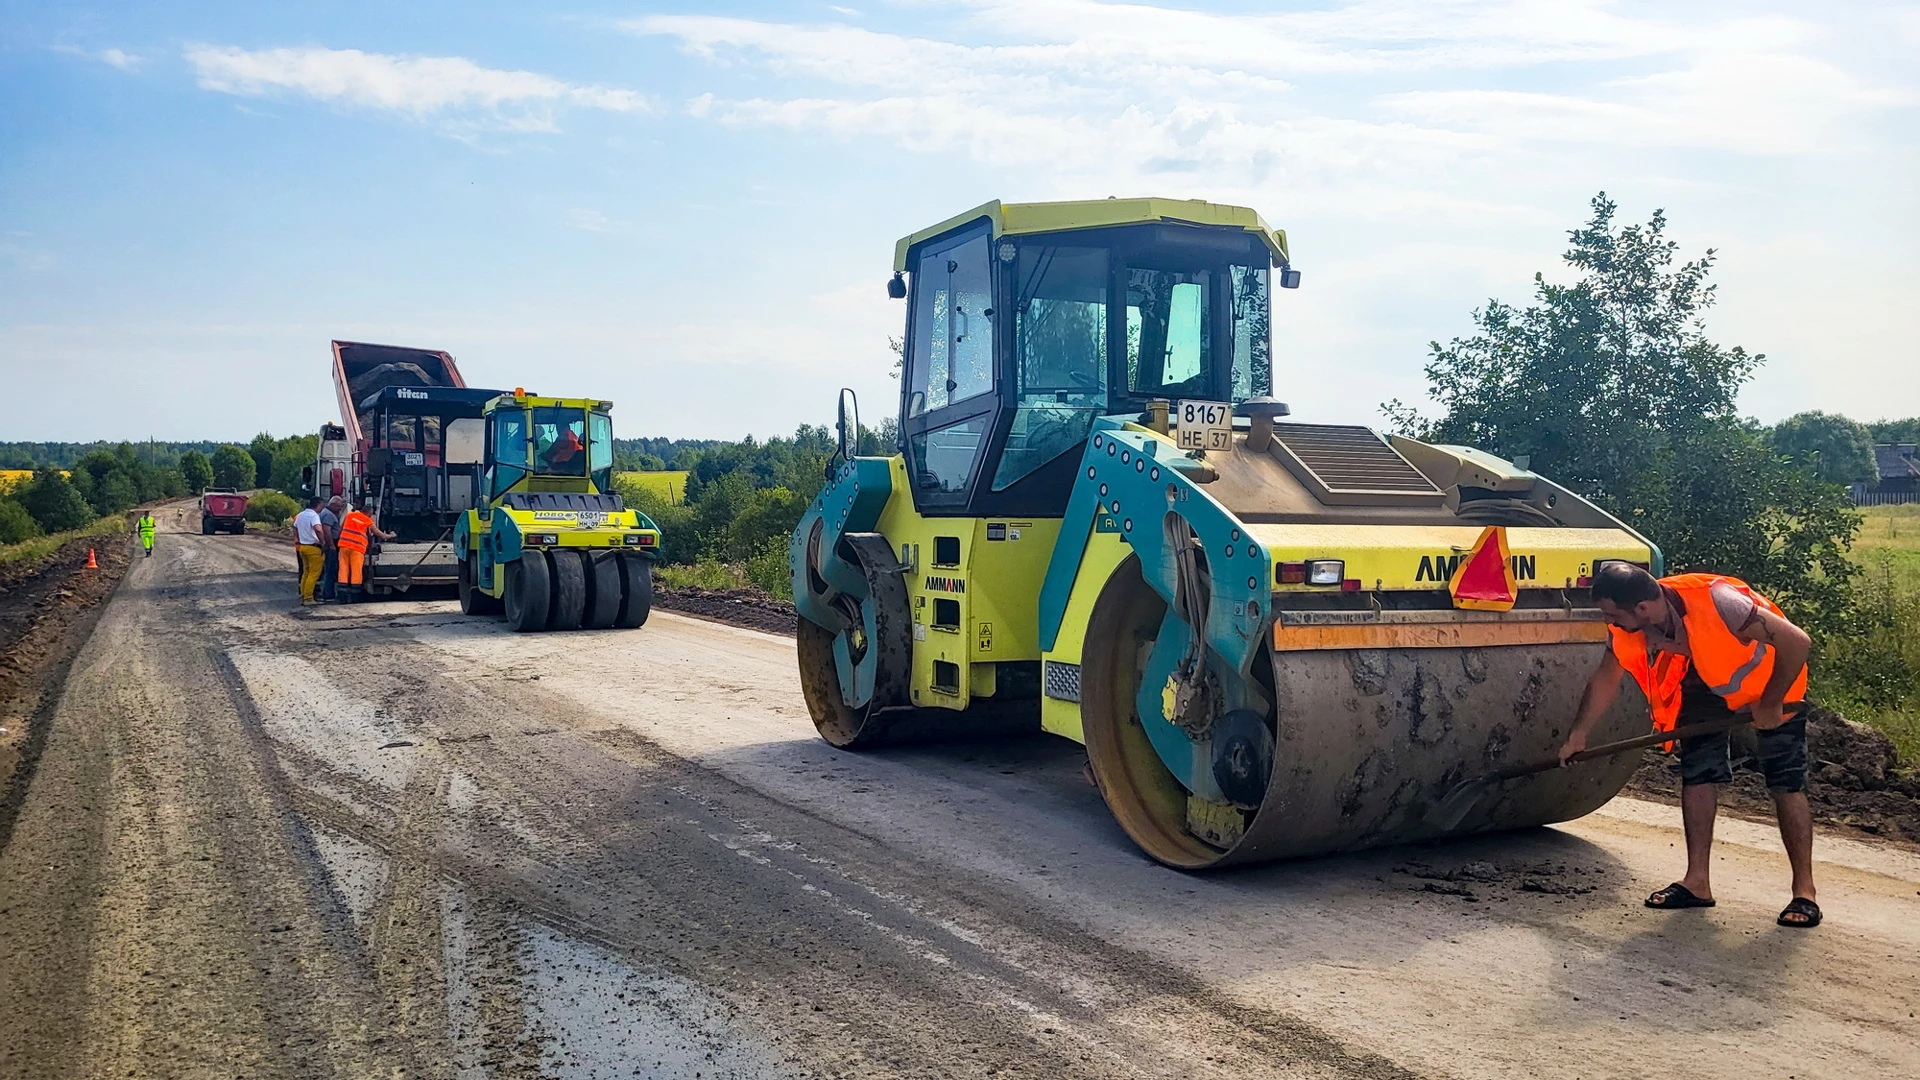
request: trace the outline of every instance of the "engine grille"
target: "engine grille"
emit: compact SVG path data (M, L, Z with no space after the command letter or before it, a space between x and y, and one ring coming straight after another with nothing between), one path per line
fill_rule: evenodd
M1439 504L1445 494L1372 430L1361 426L1276 423L1273 436L1283 462L1324 501L1337 503L1376 502Z

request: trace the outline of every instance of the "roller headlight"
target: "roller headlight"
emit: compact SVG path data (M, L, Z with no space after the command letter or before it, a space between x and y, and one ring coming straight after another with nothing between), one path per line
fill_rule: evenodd
M1331 559L1309 560L1306 565L1307 573L1307 583L1316 586L1340 586L1344 579L1344 560Z

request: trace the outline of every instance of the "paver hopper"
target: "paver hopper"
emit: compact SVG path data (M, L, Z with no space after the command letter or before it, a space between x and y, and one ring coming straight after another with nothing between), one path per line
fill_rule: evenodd
M1249 209L1176 199L984 205L900 241L889 294L908 300L899 455L846 458L798 525L791 543L802 687L819 732L838 747L1034 726L1084 743L1098 787L1124 829L1152 858L1185 869L1352 849L1437 835L1424 810L1463 778L1558 747L1607 635L1587 588L1599 563L1620 559L1659 569L1659 550L1626 526L1554 482L1477 450L1382 436L1364 427L1290 422L1271 381L1270 284L1297 287L1285 237ZM1579 817L1613 797L1634 766L1612 759L1513 782L1447 833L1522 827ZM1620 738L1646 729L1635 698L1604 719L1596 739ZM1344 377L1330 364L1282 368L1292 380ZM842 395L842 446L855 426Z

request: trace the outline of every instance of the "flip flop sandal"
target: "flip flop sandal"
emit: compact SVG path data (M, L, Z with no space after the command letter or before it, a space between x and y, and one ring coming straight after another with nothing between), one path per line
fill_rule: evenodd
M1822 920L1822 913L1816 902L1804 898L1793 898L1777 919L1778 925L1795 928L1811 928L1819 925Z
M1693 893L1681 884L1676 882L1651 894L1645 901L1646 907L1659 909L1707 908L1716 906L1716 901L1710 898L1704 899Z

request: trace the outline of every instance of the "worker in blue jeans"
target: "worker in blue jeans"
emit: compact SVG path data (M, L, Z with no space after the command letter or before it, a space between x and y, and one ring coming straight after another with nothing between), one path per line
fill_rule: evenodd
M320 521L323 527L323 562L318 594L321 600L332 602L336 599L338 537L344 499L336 494L320 512Z

